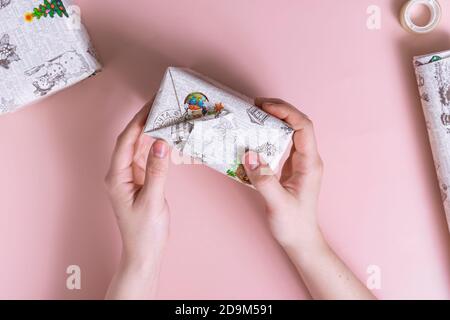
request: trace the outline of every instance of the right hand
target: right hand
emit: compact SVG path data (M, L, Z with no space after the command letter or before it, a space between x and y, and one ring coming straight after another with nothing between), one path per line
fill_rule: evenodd
M270 226L275 239L286 249L293 247L311 248L311 246L323 241L316 217L318 200L321 184L323 163L318 152L312 123L310 119L291 105L279 99L257 98L254 103L268 113L288 123L295 131L293 137L293 145L289 156L282 170L279 180L266 163L256 153L249 151L244 157L244 166L248 176L254 186L264 198Z

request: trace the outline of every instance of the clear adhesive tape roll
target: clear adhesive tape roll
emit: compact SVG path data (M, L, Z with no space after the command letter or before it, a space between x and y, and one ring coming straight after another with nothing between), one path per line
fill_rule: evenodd
M423 34L428 33L432 31L437 27L439 23L441 18L442 12L441 6L437 0L409 0L402 8L400 17L402 26L408 31L419 34ZM430 21L424 26L417 26L412 20L412 8L417 5L425 5L429 9L430 13Z

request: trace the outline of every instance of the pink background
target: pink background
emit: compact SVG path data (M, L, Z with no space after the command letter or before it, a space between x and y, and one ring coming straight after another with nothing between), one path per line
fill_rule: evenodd
M192 67L250 96L279 96L296 105L313 119L326 169L321 198L320 219L325 233L336 250L361 279L367 280L366 268L373 264L381 266L382 288L374 292L381 298L450 298L450 265L449 238L411 63L411 56L449 48L450 4L443 0L444 18L438 30L427 36L413 36L402 29L396 17L404 0L297 0L266 1L248 0L131 1L80 0L82 15L105 66L103 73L17 113L0 117L0 298L102 298L118 261L120 250L120 238L103 186L103 180L116 136L132 116L157 89L165 68L170 65ZM255 192L202 166L172 166L167 191L172 210L171 236L160 281L159 298L245 298L301 299L309 297L288 259L272 239L265 222L262 201ZM70 291L65 288L66 268L73 263L82 268L82 291ZM373 3L382 8L382 30L371 31L366 28L366 9Z

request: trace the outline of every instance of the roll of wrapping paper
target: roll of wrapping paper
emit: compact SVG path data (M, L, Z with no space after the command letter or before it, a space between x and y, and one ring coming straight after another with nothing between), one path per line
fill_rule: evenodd
M441 192L444 209L446 214L447 222L450 228L450 145L450 50L442 52L416 57L414 59L414 64L419 90L428 132Z

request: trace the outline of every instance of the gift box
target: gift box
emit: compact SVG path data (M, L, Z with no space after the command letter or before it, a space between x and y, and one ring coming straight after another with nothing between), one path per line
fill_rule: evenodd
M79 9L69 1L55 0L0 0L0 114L11 112L23 106L63 89L91 76L101 69L93 47L85 29L80 22Z
M179 150L183 155L183 159L195 159L191 163L202 163L234 179L247 185L251 185L243 167L241 160L245 152L251 150L258 153L268 164L275 171L289 145L293 134L293 129L284 122L268 114L254 105L251 99L224 86L215 81L188 69L169 67L165 74L148 117L144 132L152 137L165 140L175 149Z
M437 53L415 57L414 63L420 95L431 147L442 197L443 204L446 215L449 228L450 228L450 161L450 51L446 51Z

